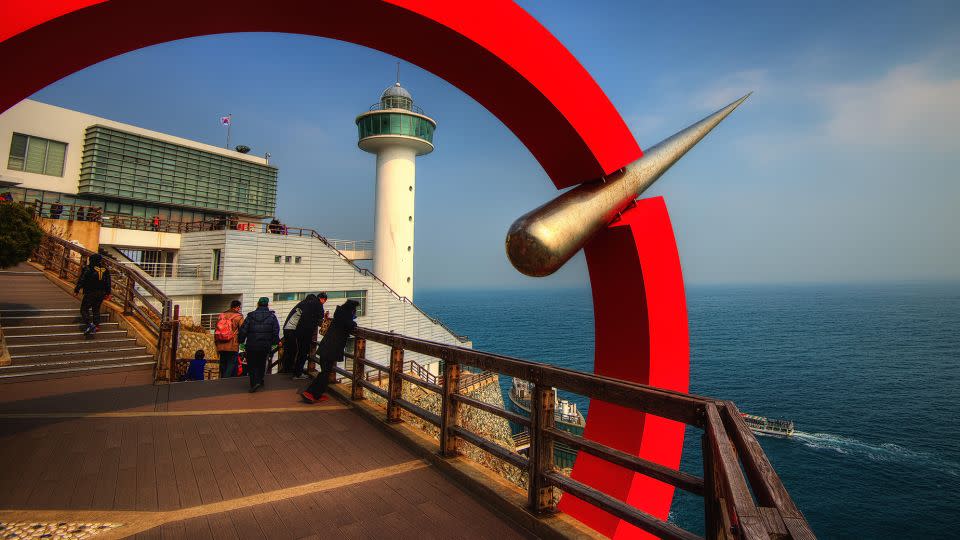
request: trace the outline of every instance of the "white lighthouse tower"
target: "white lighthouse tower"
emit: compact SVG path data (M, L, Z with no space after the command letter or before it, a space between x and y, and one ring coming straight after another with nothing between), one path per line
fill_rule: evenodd
M355 119L359 135L358 146L365 151L376 154L376 192L373 273L400 295L413 300L413 277L415 209L415 159L434 150L432 141L436 123L415 106L411 94L397 82L382 93L380 101Z

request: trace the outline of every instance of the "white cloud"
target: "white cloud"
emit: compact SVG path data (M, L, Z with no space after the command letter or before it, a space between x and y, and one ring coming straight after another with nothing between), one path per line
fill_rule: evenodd
M821 100L828 112L828 118L822 128L822 135L834 143L860 145L889 145L922 144L937 150L957 147L956 127L960 122L960 79L938 79L930 67L922 64L913 64L894 68L881 79L854 84L828 85L814 91L814 95Z

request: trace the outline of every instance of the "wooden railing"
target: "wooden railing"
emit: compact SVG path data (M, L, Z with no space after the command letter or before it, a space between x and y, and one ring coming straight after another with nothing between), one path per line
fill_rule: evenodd
M551 486L587 502L642 529L663 538L691 540L701 537L566 476L554 467L554 443L559 443L703 497L706 538L793 538L802 539L815 538L801 512L797 509L734 403L711 399L465 348L459 347L358 327L351 371L337 366L332 377L343 376L351 383L350 397L355 400L364 399L364 389L385 399L387 422L400 422L402 409L439 428L439 449L441 456L456 457L458 438L526 472L528 480L527 508L536 515L547 515L556 511ZM631 408L702 429L703 477L685 473L561 430L554 426L554 388ZM529 418L462 394L460 373L466 366L532 382L531 414ZM457 410L464 405L482 410L530 429L528 458L458 425ZM442 378L435 383L405 372L405 350L441 359L443 363ZM403 381L440 395L442 412L438 415L404 399L401 390ZM391 346L389 367L366 359L367 340ZM385 373L388 379L387 389L369 380L368 369Z
M159 380L171 380L173 367L176 363L176 354L179 338L179 306L173 306L171 299L136 272L104 256L103 263L110 269L113 301L121 306L124 314L137 320L150 335L157 350L155 378ZM70 283L76 283L83 269L94 252L45 232L40 244L31 257L33 261L42 265L46 271L56 273L58 277Z
M415 361L404 361L402 370L404 374L411 375L418 378L426 383L442 387L444 381L442 374L438 376L432 373L427 366L422 365ZM460 371L459 385L461 392L468 392L483 384L487 383L497 377L496 373L486 371L474 372ZM373 369L365 370L363 377L366 381L380 385L389 378L387 366L378 366ZM352 373L354 354L344 353L350 360L341 371Z

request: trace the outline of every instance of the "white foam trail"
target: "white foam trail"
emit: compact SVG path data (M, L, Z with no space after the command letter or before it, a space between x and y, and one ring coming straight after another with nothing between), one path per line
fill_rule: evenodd
M882 462L897 462L926 465L940 469L954 476L960 476L960 464L949 461L927 452L916 451L893 443L872 444L850 437L826 433L808 433L796 430L792 438L801 441L806 447L833 451L842 455L848 455L856 457L865 457L873 461Z

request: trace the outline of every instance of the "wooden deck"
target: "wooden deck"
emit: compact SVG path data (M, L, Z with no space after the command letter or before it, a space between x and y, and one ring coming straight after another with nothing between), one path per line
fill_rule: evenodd
M0 459L5 471L0 477L0 538L62 537L85 538L385 538L522 538L526 534L486 508L349 406L336 400L312 407L298 401L298 385L285 376L268 376L265 390L250 395L246 378L153 386L153 369L98 373L79 373L0 384ZM78 302L27 264L0 274L0 309L40 309L76 307Z
M106 524L96 538L135 536L139 538L520 538L524 535L459 488L340 401L314 406L298 403L295 384L284 376L269 376L264 391L249 395L245 378L154 386L123 373L4 385L0 401L0 457L7 470L0 478L0 522Z

